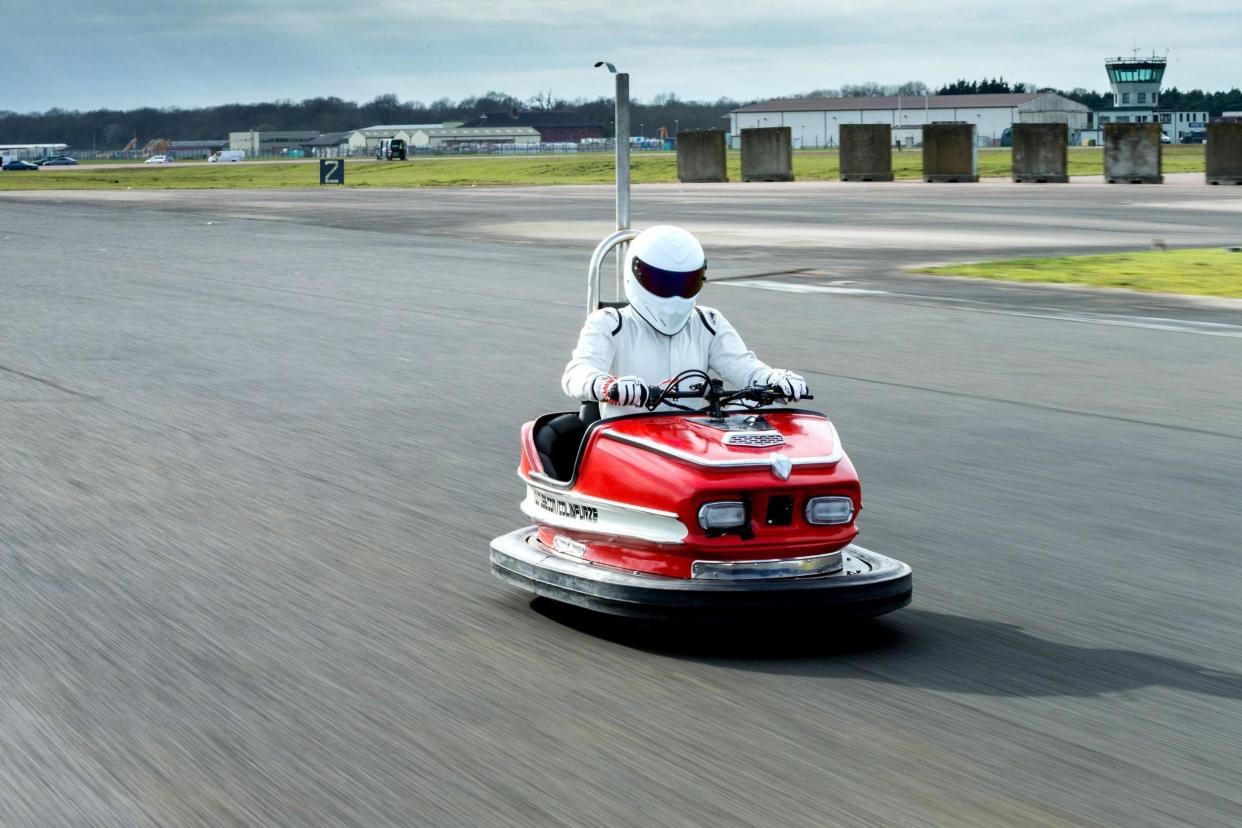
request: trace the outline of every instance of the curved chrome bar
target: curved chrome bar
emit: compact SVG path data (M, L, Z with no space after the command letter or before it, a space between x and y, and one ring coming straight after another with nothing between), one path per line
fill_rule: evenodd
M599 307L600 289L599 279L601 266L608 253L615 247L629 242L639 235L638 231L630 229L616 231L599 243L592 254L588 270L588 294L587 311L589 315Z

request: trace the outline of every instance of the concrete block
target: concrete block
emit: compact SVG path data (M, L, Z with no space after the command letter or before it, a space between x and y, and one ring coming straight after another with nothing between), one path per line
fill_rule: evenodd
M926 182L978 182L976 125L972 123L934 122L923 127L923 176Z
M840 128L840 181L893 181L891 127L887 124L842 124Z
M1206 179L1209 184L1242 184L1242 123L1209 123L1206 130L1207 142L1205 149L1206 155Z
M1163 183L1162 160L1161 126L1157 123L1111 123L1104 125L1105 180L1109 183Z
M1068 126L1063 123L1014 123L1012 129L1012 155L1013 163L1012 176L1014 181L1020 183L1068 183L1067 165L1068 155Z
M787 127L741 129L741 171L743 181L793 181L792 160L792 129Z
M706 131L683 131L678 134L677 151L677 166L678 180L683 183L722 183L727 181L725 132L721 130L708 130Z

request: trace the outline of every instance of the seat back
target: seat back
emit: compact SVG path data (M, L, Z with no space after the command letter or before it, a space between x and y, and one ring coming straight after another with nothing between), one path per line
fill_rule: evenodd
M585 425L576 413L566 413L555 416L537 428L534 437L535 446L545 473L553 479L567 481L571 476L585 429Z

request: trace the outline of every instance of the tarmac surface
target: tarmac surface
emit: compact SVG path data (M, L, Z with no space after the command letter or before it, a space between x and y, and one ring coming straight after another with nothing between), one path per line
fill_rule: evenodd
M768 363L804 372L863 476L862 544L914 566L914 604L873 622L724 631L632 627L534 602L489 575L488 540L520 525L516 434L521 421L567 405L557 382L583 317L589 248L612 228L609 188L69 193L0 193L0 783L0 821L7 825L546 825L1231 826L1242 824L1242 307L1241 303L910 276L901 269L913 263L1170 246L1242 244L1242 192L1186 183L1147 186L894 184L636 187L635 223L679 222L703 237L713 278L701 300L722 310Z

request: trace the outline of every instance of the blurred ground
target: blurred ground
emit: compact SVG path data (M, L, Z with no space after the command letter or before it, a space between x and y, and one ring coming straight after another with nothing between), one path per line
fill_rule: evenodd
M11 825L1235 825L1242 822L1242 656L1239 647L1242 314L1231 304L900 276L904 264L1009 255L1236 242L1239 196L1206 187L894 186L665 187L635 191L636 218L680 222L703 233L716 282L705 293L768 362L804 371L864 478L863 543L912 563L916 581L913 607L870 623L719 634L627 627L527 600L487 572L487 540L519 524L515 437L521 420L563 405L556 382L582 318L588 248L609 229L612 206L607 188L392 192L60 194L0 197L0 562L0 814Z

